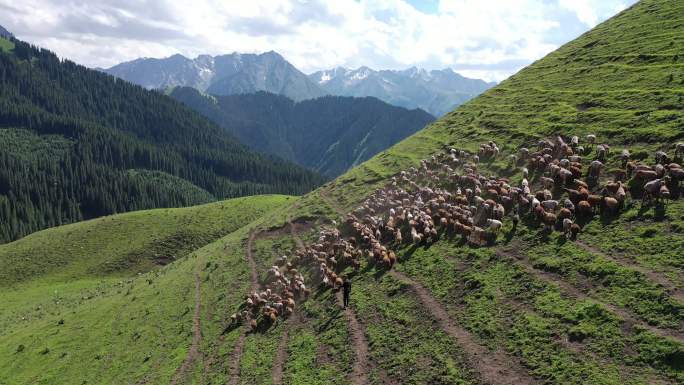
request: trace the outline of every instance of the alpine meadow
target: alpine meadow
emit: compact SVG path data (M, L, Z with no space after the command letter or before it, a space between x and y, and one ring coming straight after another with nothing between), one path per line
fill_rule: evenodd
M81 66L21 40L19 21L0 37L0 242L0 385L31 384L460 384L582 384L603 385L684 384L684 3L678 0L641 0L597 24L496 84L477 80L479 95L453 89L463 103L436 120L425 111L391 105L398 84L384 86L382 101L345 81L345 96L336 96L316 85L330 67L327 61L314 68L316 45L280 20L243 25L248 17L235 11L231 33L245 33L256 44L279 42L274 35L284 33L293 62L311 71L305 74L275 55L225 55L226 66L183 58L181 67L163 67L171 59L136 59L102 71ZM317 2L295 5L287 15L308 28L331 19L343 29L345 19ZM382 46L359 48L356 57L340 63L351 69L359 58L386 63ZM448 102L444 91L414 95L411 103ZM374 9L380 5L352 1L349 9ZM383 23L394 16L380 13L369 24ZM530 1L539 10L556 2ZM588 1L586 7L601 9L602 1ZM114 76L128 76L149 90ZM121 7L110 21L130 12ZM407 8L420 2L396 0Z

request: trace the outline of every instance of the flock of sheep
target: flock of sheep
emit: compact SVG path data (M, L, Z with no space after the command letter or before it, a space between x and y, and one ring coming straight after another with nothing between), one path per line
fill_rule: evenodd
M363 259L390 270L398 258L392 249L406 243L427 244L434 242L443 234L460 235L469 245L482 246L494 243L503 226L504 218L509 218L514 230L522 216L539 225L547 232L560 231L573 240L582 229L576 219L589 219L598 212L614 216L624 205L628 195L642 198L642 205L680 197L680 183L684 178L684 169L678 164L684 155L684 142L675 145L673 158L663 151L654 152L655 163L651 165L635 161L625 148L613 162L620 166L609 173L604 171L611 155L611 146L596 143L595 135L588 135L583 146L576 135L566 140L560 136L539 141L535 149L523 148L507 158L508 167L520 182L514 183L508 178L486 175L480 171L481 164L497 160L501 152L495 142L482 144L476 154L454 148L422 161L419 166L399 173L385 186L375 191L356 209L347 215L346 222L337 227L320 230L318 242L296 251L291 257L283 256L268 271L264 290L247 295L243 312L232 315L233 322L249 322L253 331L257 329L259 319L269 323L292 313L296 300L307 297L310 292L299 269L309 269L314 280L334 289L342 286L344 278L337 274L348 266L358 269Z

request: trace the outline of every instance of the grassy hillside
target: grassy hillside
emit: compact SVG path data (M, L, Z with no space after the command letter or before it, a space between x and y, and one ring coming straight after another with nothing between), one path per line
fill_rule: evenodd
M593 220L584 227L580 242L565 242L562 235L543 236L536 227L522 227L490 248L476 249L445 239L427 248L400 248L397 270L410 280L408 287L422 286L484 347L501 351L513 362L519 362L540 383L681 383L684 379L684 301L682 297L684 243L680 242L684 205L680 199L669 204L642 209L639 202L628 203L628 209L610 221ZM355 208L372 190L385 184L389 177L450 146L476 152L479 145L493 139L504 149L499 161L480 166L493 174L518 178L518 172L509 168L505 157L522 147L536 147L537 140L557 134L576 135L597 134L599 142L614 146L607 169L618 168L620 149L628 147L635 158L653 164L656 149L673 154L674 144L683 139L684 92L680 58L684 51L684 9L678 1L643 1L539 61L415 135L356 168L298 202L307 212L346 211ZM381 340L395 340L404 321L390 319L385 326L377 326L378 314L366 305L366 298L379 302L385 311L401 303L392 276L371 270L358 278L356 291L373 293L370 297L355 297L357 316L365 324L371 352L377 366L409 383L468 381L468 374L457 374L456 379L445 381L443 372L455 365L446 362L437 364L441 372L413 381L388 358L413 354L410 345L391 344L391 353L382 350ZM406 330L409 339L421 339L418 331ZM441 348L430 346L433 355L444 354ZM416 301L414 292L398 291Z
M684 102L678 59L684 52L684 10L678 1L643 1L524 70L415 135L290 205L270 209L265 216L176 262L133 279L117 280L73 299L75 305L50 292L39 307L29 304L23 317L18 314L0 336L0 383L49 383L66 378L89 383L363 384L474 384L491 383L548 384L683 384L684 378L683 225L684 199L646 207L630 199L616 218L597 217L585 224L576 242L556 232L546 235L536 224L523 221L514 232L508 219L494 246L469 247L458 237L443 237L429 246L398 245L398 262L390 272L365 262L353 277L352 309L341 310L332 291L316 287L307 301L297 305L295 315L260 333L245 333L245 328L224 328L251 286L247 250L251 250L258 280L274 260L299 242L315 242L318 228L359 205L376 188L385 184L389 177L450 146L476 151L480 143L495 139L504 152L496 161L479 165L484 172L519 179L519 170L509 168L505 157L548 136L594 133L615 149L607 161L609 169L617 166L621 147L628 145L635 157L653 163L654 149L672 152L673 144L684 137L679 121ZM295 221L295 232L288 234L287 219Z
M522 229L511 241L501 240L494 248L478 250L445 240L423 250L402 250L398 269L424 286L449 309L452 316L479 338L482 345L502 348L539 378L552 383L613 383L683 382L684 346L681 339L660 338L653 330L682 336L684 304L682 299L684 245L680 240L684 206L679 200L662 209L641 210L638 203L611 222L594 221L585 226L581 244L561 242L561 235L544 240L536 229ZM421 132L358 167L322 189L330 205L350 209L388 177L449 146L476 151L479 144L493 139L503 147L504 157L523 146L534 147L538 140L555 134L583 136L593 132L616 149L608 167L618 164L619 149L627 145L638 159L645 158L652 162L655 149L673 152L674 143L683 139L682 111L684 106L680 57L684 50L684 40L680 39L684 22L681 4L676 1L643 1L527 68L481 96L469 102ZM485 166L492 172L508 176L506 160ZM321 191L300 202L314 207ZM657 327L652 330L632 325L634 320ZM584 337L579 344L572 338L579 330ZM650 377L649 373L664 373L668 379Z
M38 278L51 281L66 281L85 277L128 276L171 263L177 258L243 226L247 222L257 218L274 206L293 198L277 196L260 196L236 199L187 208L147 210L105 217L37 232L20 240L0 246L0 285L7 287Z
M125 383L124 378L133 379L155 372L155 378L168 378L174 372L176 364L184 358L192 333L186 334L191 329L195 296L195 276L209 270L209 258L218 259L225 245L220 241L202 252L192 253L261 216L291 202L296 198L281 196L258 196L231 200L191 208L150 210L113 216L42 231L15 242L0 246L0 262L3 274L3 306L0 312L0 384L55 383L68 378L77 383ZM239 289L231 290L231 299L240 297L246 281L239 247L234 250L234 259L221 260L228 266L223 271ZM227 287L214 287L218 294ZM240 241L239 233L231 238Z

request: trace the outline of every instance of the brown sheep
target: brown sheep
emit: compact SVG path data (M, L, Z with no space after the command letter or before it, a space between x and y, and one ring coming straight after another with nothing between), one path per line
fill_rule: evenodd
M603 201L603 197L599 195L589 195L587 199L592 208L592 210L594 210L602 205Z
M603 206L607 211L608 209L608 213L613 214L617 213L619 207L619 203L616 198L609 197L605 197L603 201Z
M571 239L576 239L578 234L581 230L581 228L578 224L574 223L570 226Z
M634 178L641 181L651 181L657 178L657 174L656 171L652 170L637 170L635 174Z
M543 222L546 228L550 229L554 226L557 221L557 217L555 214L546 212L543 217Z
M561 208L558 215L558 218L562 220L572 218L572 213L569 209L565 208Z

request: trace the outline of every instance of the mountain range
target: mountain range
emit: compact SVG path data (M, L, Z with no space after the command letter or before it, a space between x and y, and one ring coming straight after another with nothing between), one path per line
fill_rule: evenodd
M420 109L409 110L391 105L372 97L361 98L329 96L297 102L280 95L263 92L252 94L221 96L204 94L191 87L176 87L169 95L209 118L247 145L262 152L273 154L311 169L329 177L334 177L416 132L433 121L434 117Z
M386 70L377 71L364 66L354 70L339 67L331 70L315 72L308 77L330 94L346 96L373 96L394 105L410 108L420 108L436 116L441 116L495 85L482 80L466 78L450 69L428 71L414 67L402 71Z
M330 70L316 72L310 75L305 75L275 51L258 54L233 54L217 56L201 55L192 60L177 54L165 59L143 58L119 64L102 71L150 89L164 89L177 86L188 86L213 95L243 94L264 91L285 96L296 101L311 99L327 95L363 97L372 96L391 104L411 109L420 108L436 116L440 116L495 85L482 80L466 78L449 69L428 71L414 67L403 71L384 70L378 71L363 67L353 70L340 67Z
M297 101L324 96L326 92L276 52L272 51L260 54L241 54L237 53L217 56L201 55L194 59L190 59L178 54L164 59L144 58L119 64L103 71L149 89L164 89L177 86L193 87L201 91L217 95L243 94L264 91L283 95Z
M0 37L7 38L12 38L13 36L14 35L2 26L0 24Z

